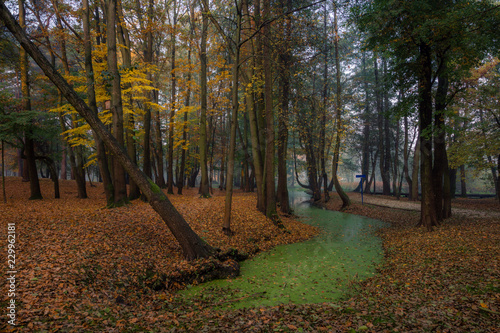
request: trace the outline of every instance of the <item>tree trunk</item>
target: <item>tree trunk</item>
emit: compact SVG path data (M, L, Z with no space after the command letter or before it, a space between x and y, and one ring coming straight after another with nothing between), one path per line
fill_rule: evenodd
M409 143L408 122L408 118L406 115L404 118L404 136L403 157L403 173L408 185L409 199L410 201L413 200L412 191L412 179L409 174Z
M95 94L94 82L94 75L92 63L92 49L90 31L90 10L88 0L83 0L82 6L83 8L83 24L84 38L85 60L85 68L87 80L87 93L89 105L90 108L97 117L98 112ZM111 177L109 170L104 143L94 131L93 135L96 146L97 157L100 173L102 180L107 203L107 205L111 205L114 200L114 190Z
M117 34L118 40L121 45L120 49L122 57L123 65L126 69L131 69L132 67L131 44L129 34L125 25L123 11L120 0L117 4L117 27L118 29ZM125 141L128 154L132 161L137 164L137 158L136 143L134 138L135 120L135 113L129 112L123 117L126 125L125 134ZM137 185L132 179L129 179L129 200L134 200L140 198L140 191ZM133 102L131 92L126 95L132 109ZM124 88L128 89L131 87L131 83L127 83Z
M371 193L371 189L370 189L372 182L374 185L373 190L373 194L375 194L376 190L376 184L375 186L376 181L375 177L375 173L379 150L377 149L372 159L371 176L368 182L367 183L365 192L367 193Z
M365 97L365 105L363 117L363 135L362 158L362 174L366 176L366 179L364 192L369 193L370 189L371 182L369 182L370 155L370 117L368 81L366 70L366 61L365 52L363 52L362 61L364 87Z
M451 203L451 194L450 177L448 161L446 149L444 151L444 169L443 176L444 180L443 187L443 196L442 219L446 219L452 216Z
M62 142L62 151L61 160L60 179L62 180L66 180L67 178L67 158L66 154L67 148Z
M242 15L241 11L242 0L239 0L236 7L237 23L234 40L235 44L235 54L232 67L232 111L230 133L230 140L228 156L227 177L225 203L225 207L223 225L223 232L227 235L231 235L232 233L230 226L231 219L232 203L234 168L235 161L236 131L238 119L238 81L239 73L240 51L241 44L240 46L241 27Z
M420 140L420 134L417 138L417 140L415 148L413 161L412 178L412 186L410 190L411 192L411 196L412 200L417 201L419 198L419 181L418 177L419 173L421 145Z
M286 18L283 27L284 45L279 57L281 66L279 78L280 77L281 94L280 95L281 109L278 115L278 141L277 146L278 152L278 177L277 196L281 212L287 214L291 214L292 211L290 206L287 182L287 155L288 133L289 104L290 94L290 68L291 56L289 48L289 43L288 36L290 32L291 22L291 18ZM291 0L287 0L288 10L291 10ZM282 7L285 8L284 0L281 0Z
M350 199L344 191L341 186L338 177L338 165L340 157L340 147L342 132L342 120L341 115L342 111L341 86L341 74L339 54L339 39L337 21L337 6L335 3L334 14L334 30L335 34L334 43L335 52L336 74L336 81L337 85L336 92L336 140L334 149L333 166L333 174L334 184L336 191L340 197L342 201L342 210L350 206Z
M432 66L431 51L429 45L422 42L419 47L420 48L419 61L420 70L419 75L419 128L421 147L421 182L422 192L420 225L423 225L430 232L438 223L434 204L435 196L434 198L432 171L432 78Z
M465 165L461 165L460 168L461 187L461 197L465 198L467 197L466 178L466 174Z
M443 212L444 212L443 205L443 175L445 167L446 144L445 141L445 123L444 116L445 118L446 99L448 88L448 79L446 73L441 73L438 77L438 85L436 93L435 102L434 136L434 164L432 172L433 182L433 186L435 198L434 200L437 220L440 221L444 219ZM446 71L446 66L444 66L443 71Z
M257 209L263 213L265 213L265 193L263 185L264 181L264 157L262 152L264 143L262 140L261 131L262 127L259 126L259 121L260 119L256 99L256 74L259 67L260 59L258 50L252 45L252 66L249 66L247 75L252 78L251 85L246 92L245 96L247 112L249 116L250 131L253 163L254 167L257 192ZM260 19L260 0L255 3L254 9L255 25L258 26ZM251 15L248 11L248 1L245 1L245 14L249 16ZM249 19L248 22L247 29L252 29ZM257 45L259 37L261 36L257 35Z
M189 4L190 9L190 39L188 53L188 71L186 80L187 82L187 87L185 103L186 110L184 113L183 136L182 135L183 142L181 154L180 176L180 180L177 185L178 189L178 195L182 194L185 176L186 156L186 152L189 147L187 143L187 130L188 114L187 110L190 105L191 91L191 80L192 76L191 71L191 52L192 46L191 42L194 37L194 4Z
M449 170L450 184L450 195L453 200L456 196L456 187L457 173L457 169L455 168Z
M169 135L167 175L167 191L169 194L173 194L173 188L174 184L173 177L173 169L174 159L173 155L174 137L174 122L176 106L176 82L177 82L175 70L176 68L176 41L177 9L177 0L173 0L173 26L171 30L171 43L170 47L171 55L171 107L169 123Z
M328 105L328 61L329 47L327 42L328 38L327 23L327 15L326 4L324 4L323 26L324 42L323 48L322 52L324 53L323 72L322 102L321 113L319 145L320 162L321 166L321 173L320 188L321 186L321 182L323 183L324 193L324 201L327 202L329 201L328 181L328 177L326 171L326 158L325 154L326 142L326 117Z
M393 174L393 194L399 201L400 197L400 194L398 182L399 176L399 148L400 126L399 121L397 121L396 128L396 136L394 144Z
M30 200L34 200L43 199L41 192L40 187L36 165L33 134L32 133L32 128L25 130L25 149L26 161L30 184ZM24 49L20 49L20 62L21 84L22 106L22 110L26 112L31 111L31 102L29 80L29 68L28 55ZM19 0L19 25L25 30L25 17L24 0Z
M153 99L153 92L146 92L146 101L144 104L144 111L143 122L144 130L143 153L143 170L147 177L152 178L151 148L151 105L148 103L151 103ZM149 0L147 12L147 23L148 28L147 30L145 47L143 51L145 62L149 65L151 65L153 61L153 36L152 32L153 4L153 0ZM148 69L146 76L149 81L153 80L152 74ZM142 194L142 199L145 200L144 194ZM138 12L140 12L139 8Z
M163 144L161 126L161 120L160 111L156 106L152 113L154 120L154 128L155 140L156 146L155 144L156 164L157 173L156 184L161 188L166 188L164 173L164 159ZM157 104L158 100L158 93L153 90L153 103Z
M275 177L275 164L274 160L275 156L275 131L273 105L272 86L271 51L269 41L271 40L270 29L270 25L266 24L263 29L264 38L269 42L264 43L263 50L263 66L265 87L264 85L265 103L266 133L266 159L265 163L266 167L266 216L272 220L277 225L281 225L281 221L280 221L276 211L276 200ZM264 1L263 12L264 19L266 20L270 18L270 14L269 1Z
M55 200L60 198L60 193L59 182L57 172L57 170L54 162L53 159L47 156L37 156L36 159L43 160L47 166L48 168L48 172L52 181L54 185L54 196Z
M202 18L201 43L200 46L200 74L201 104L200 127L199 145L200 151L201 178L200 189L200 196L206 198L210 197L209 179L207 161L208 157L207 126L206 120L207 108L207 45L208 23L208 13L203 9Z
M121 91L121 78L118 69L116 37L116 0L107 0L107 49L108 70L112 76L111 99L112 123L113 136L115 136L119 144L124 148L123 109ZM114 155L113 157L113 174L114 196L114 206L120 206L126 204L127 200L127 194L125 170Z
M390 186L388 186L388 182L385 165L386 157L385 159L386 151L384 137L384 120L381 87L379 76L378 63L378 58L375 53L374 62L375 88L375 94L377 114L378 138L378 149L380 153L379 158L379 169L383 184L383 194L386 195L391 194L386 192L388 187L390 193Z
M389 116L389 103L387 82L388 78L387 69L387 62L385 58L382 59L383 65L383 108L382 106L384 121L384 152L383 175L382 179L383 181L383 195L390 195L391 193L390 175L391 163L391 153L390 149L391 145L391 134Z
M84 163L83 152L83 148L78 146L76 147L68 147L69 149L70 162L73 176L76 181L78 194L78 198L84 199L88 197L87 195L85 177ZM59 39L61 50L61 59L65 74L70 76L70 70L67 55L65 34L60 15L58 11L59 4L57 0L52 1L56 16L56 24L60 34ZM78 120L76 114L71 114L72 127L76 129ZM61 95L60 103L62 104L62 97Z
M89 124L104 141L115 158L122 164L129 174L139 186L142 192L146 195L151 206L163 219L179 243L186 259L190 260L202 257L207 257L214 253L214 249L204 241L194 232L168 199L156 185L149 179L145 175L128 157L122 146L118 142L107 130L103 124L99 119L71 87L67 82L50 64L40 51L27 37L3 3L4 2L0 2L0 18L25 50L26 50L37 63L46 75L60 90L77 111Z

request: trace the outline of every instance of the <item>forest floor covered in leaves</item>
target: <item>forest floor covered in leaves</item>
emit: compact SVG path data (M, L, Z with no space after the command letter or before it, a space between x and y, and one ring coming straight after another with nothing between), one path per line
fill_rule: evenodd
M63 181L61 185L62 199L53 199L52 183L42 179L42 191L46 199L39 201L28 201L29 185L18 178L7 178L7 204L0 203L1 228L7 233L7 223L16 223L17 313L17 328L7 325L5 310L8 302L6 283L0 298L2 311L0 331L123 332L170 332L279 331L330 332L387 331L494 332L500 326L500 222L498 218L476 218L457 214L430 233L415 226L419 216L418 212L354 203L348 212L388 221L391 226L378 232L383 241L386 258L374 277L364 281L353 281L349 295L339 302L301 305L288 304L272 307L228 310L216 299L187 300L173 292L182 286L182 280L170 285L171 290L153 290L163 275L182 271L195 273L202 262L187 262L182 259L180 249L165 225L146 203L135 201L126 207L106 209L101 187L88 187L90 199L77 200L75 182ZM214 246L226 250L232 247L251 255L278 245L305 240L315 235L319 230L282 215L287 231L278 229L255 210L255 195L251 193L234 193L232 237L225 236L221 231L224 197L219 195L207 200L198 198L196 190L190 190L184 195L168 196L197 233ZM499 210L494 199L471 200L454 200L454 205L472 209ZM327 209L339 209L340 202L333 193ZM7 246L3 242L2 262L6 263ZM0 277L5 282L7 268L5 264Z

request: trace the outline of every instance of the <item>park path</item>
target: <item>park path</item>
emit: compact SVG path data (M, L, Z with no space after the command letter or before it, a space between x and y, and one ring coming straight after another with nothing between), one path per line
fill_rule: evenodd
M393 198L385 196L373 195L364 195L363 198L364 203L377 206L393 208L412 211L421 211L421 206L419 201L415 202L412 202L404 200L397 200ZM483 210L477 209L471 209L457 208L452 206L452 214L460 215L468 217L493 218L496 218L500 220L500 212L496 211ZM355 202L361 203L361 195L358 193L349 193L350 198Z

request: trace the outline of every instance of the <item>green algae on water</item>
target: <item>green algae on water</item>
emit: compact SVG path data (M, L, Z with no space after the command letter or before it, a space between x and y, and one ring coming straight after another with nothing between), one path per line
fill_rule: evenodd
M383 257L381 240L372 233L384 223L383 222L358 216L316 208L307 203L299 203L308 199L304 192L291 192L293 196L294 209L297 215L302 216L303 222L319 226L324 231L318 236L305 242L279 246L252 259L241 263L241 275L233 279L211 281L180 292L187 297L206 298L217 298L220 305L235 308L265 306L272 306L284 303L317 303L333 301L343 296L347 290L349 283L370 277L374 274L376 265L380 263Z

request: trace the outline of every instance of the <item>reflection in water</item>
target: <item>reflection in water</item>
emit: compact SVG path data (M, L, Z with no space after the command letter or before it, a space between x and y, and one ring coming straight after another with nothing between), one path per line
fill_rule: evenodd
M362 217L320 209L310 205L308 201L309 197L306 193L298 191L290 191L290 200L296 215L300 216L303 222L318 226L324 231L320 235L306 242L279 246L252 259L241 263L241 276L235 279L212 281L182 292L187 295L209 296L214 293L219 297L223 297L231 307L241 307L275 305L282 303L315 303L335 300L342 296L349 281L366 278L374 274L374 266L382 260L381 240L373 235L374 230L384 224L382 222Z

